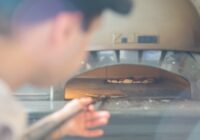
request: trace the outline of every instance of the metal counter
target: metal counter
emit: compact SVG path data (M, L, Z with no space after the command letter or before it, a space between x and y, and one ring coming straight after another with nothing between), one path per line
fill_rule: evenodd
M111 110L112 117L109 125L105 127L106 135L103 137L95 140L141 140L199 140L200 134L200 103L195 101L179 101L177 102L165 100L161 101L147 100L145 101L130 101L132 102L124 101L110 101L106 106L107 110ZM31 122L35 121L63 107L66 102L23 102L27 109L28 114L29 112ZM66 138L63 140L85 140L80 138Z

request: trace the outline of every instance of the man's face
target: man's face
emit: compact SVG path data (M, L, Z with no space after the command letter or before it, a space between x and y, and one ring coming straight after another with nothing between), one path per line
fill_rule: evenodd
M34 77L28 81L32 84L40 86L48 86L56 83L60 81L66 80L75 74L81 65L81 61L85 60L86 54L86 50L89 46L92 34L96 29L100 19L95 19L91 25L88 31L83 31L82 26L82 20L81 15L77 13L71 14L73 13L62 13L53 19L44 22L34 26L26 27L22 27L19 31L18 29L17 35L22 47L31 57L33 61L35 66L37 67L34 72Z

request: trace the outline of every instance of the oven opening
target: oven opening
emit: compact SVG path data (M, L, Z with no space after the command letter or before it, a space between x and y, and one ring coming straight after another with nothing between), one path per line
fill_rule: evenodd
M190 82L181 76L161 69L148 66L137 65L133 65L121 64L122 65L105 66L107 67L98 68L94 70L83 73L75 78L71 80L66 84L65 88L64 99L67 100L84 97L91 97L95 98L104 97L118 98L139 99L179 99L177 100L186 99L191 99L191 91Z

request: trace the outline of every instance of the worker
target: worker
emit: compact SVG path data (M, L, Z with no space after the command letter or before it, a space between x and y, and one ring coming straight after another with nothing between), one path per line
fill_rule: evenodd
M130 12L132 5L131 0L10 0L1 0L0 3L0 100L0 140L21 140L28 129L27 125L27 117L23 107L14 96L14 91L25 84L29 84L41 87L46 87L67 79L71 78L80 67L80 63L86 56L85 50L88 48L93 32L99 27L101 20L101 16L104 10L109 9L122 14L127 14ZM95 111L94 107L90 105L93 101L89 98L84 98L82 99L77 99L66 105L63 109L48 116L39 122L44 122L44 120L52 120L61 118L65 112L72 110L85 109L85 112L73 118L54 133L50 137L49 139L59 139L65 136L77 136L90 138L95 137L101 137L105 132L101 129L92 130L89 128L96 128L107 124L111 115L106 111Z

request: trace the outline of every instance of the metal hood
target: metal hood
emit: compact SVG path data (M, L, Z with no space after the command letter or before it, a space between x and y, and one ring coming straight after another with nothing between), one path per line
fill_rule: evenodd
M197 10L200 13L200 9L196 10L200 7L200 0L147 0L134 0L134 10L130 15L126 17L122 17L109 11L106 12L104 16L105 20L102 27L99 31L95 36L93 40L92 46L89 50L116 50L120 49L143 50L170 50L181 51L200 52L200 20Z

